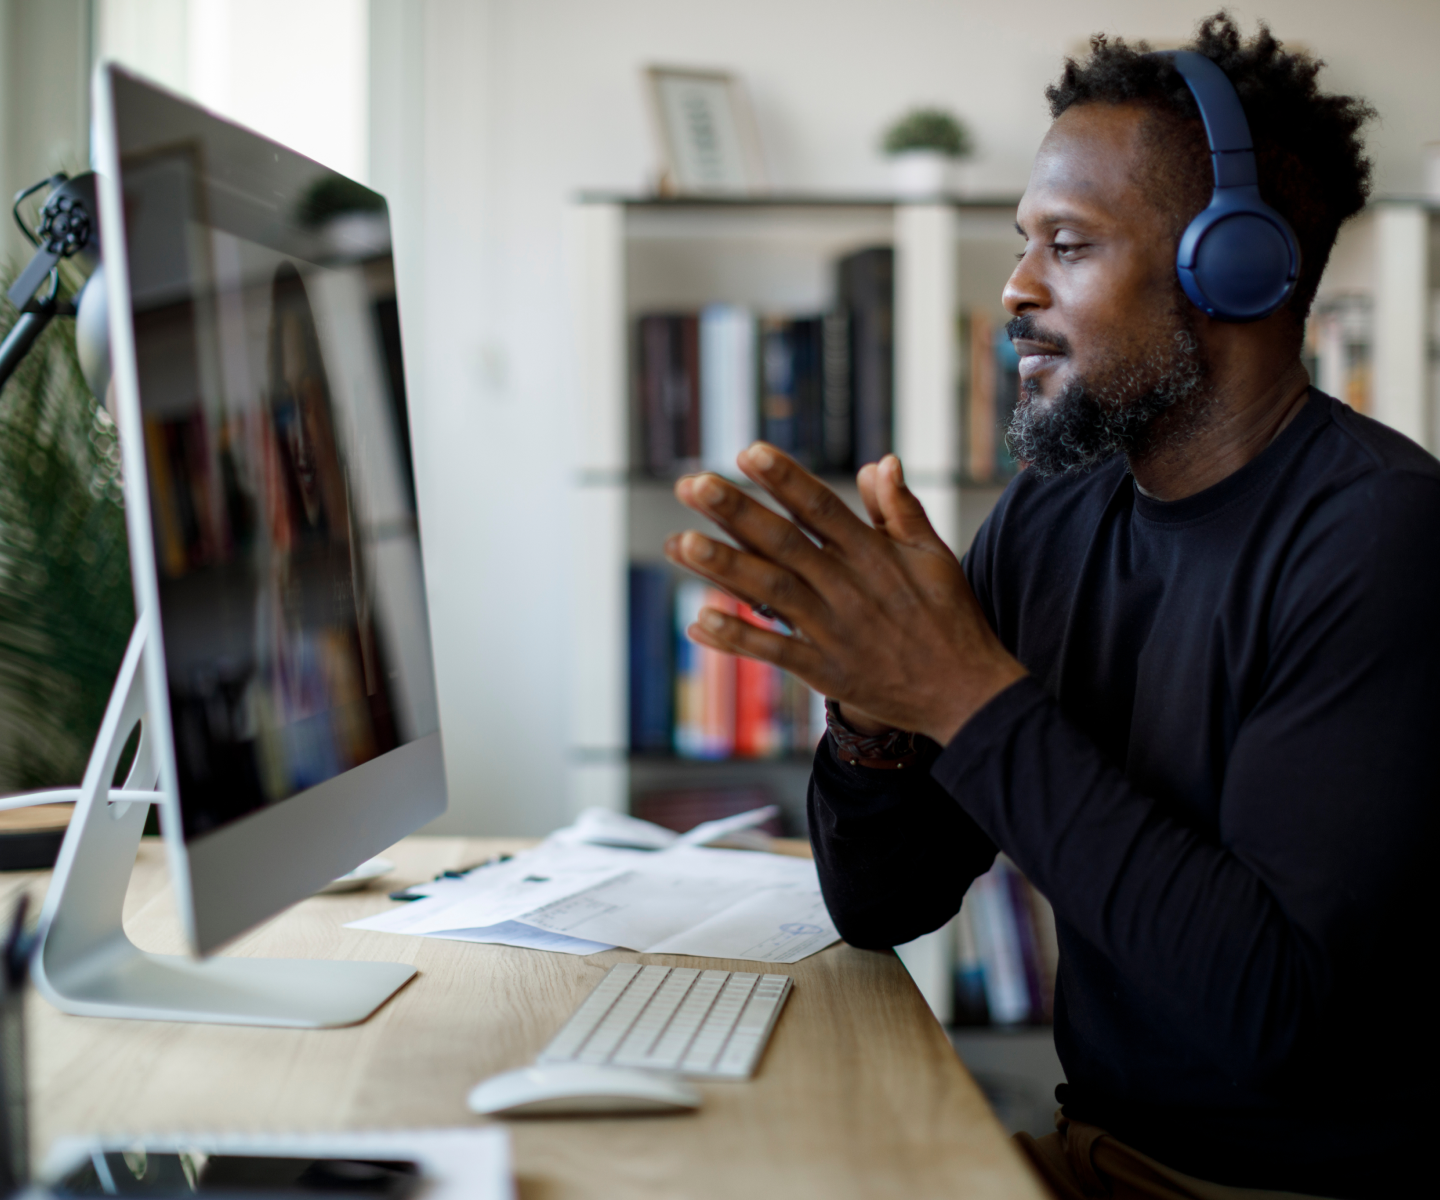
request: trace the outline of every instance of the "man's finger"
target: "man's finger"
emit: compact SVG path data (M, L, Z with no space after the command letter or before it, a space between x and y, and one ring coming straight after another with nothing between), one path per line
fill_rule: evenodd
M757 441L738 456L737 463L747 476L764 489L792 514L798 523L828 546L835 546L844 551L854 551L874 532L851 511L835 492L787 455L767 443Z
M719 651L748 657L773 664L792 673L818 691L825 691L823 677L826 660L815 647L799 639L756 626L740 618L706 607L701 610L698 620L686 630L693 641Z
M791 570L809 582L817 584L834 577L837 565L790 520L766 507L734 485L712 474L683 477L676 485L675 493L680 502L712 520L746 549Z
M881 515L885 532L895 541L915 548L948 553L952 553L934 530L922 505L905 484L901 464L897 456L889 453L879 463L874 476L874 493L876 505Z
M693 531L673 536L666 539L665 554L670 560L692 571L754 607L765 604L793 627L813 629L826 606L823 600L793 572L771 561L742 551Z
M856 476L857 487L863 503L874 527L883 531L884 525L884 515L876 495L876 476L877 466L873 463L867 463L860 468Z

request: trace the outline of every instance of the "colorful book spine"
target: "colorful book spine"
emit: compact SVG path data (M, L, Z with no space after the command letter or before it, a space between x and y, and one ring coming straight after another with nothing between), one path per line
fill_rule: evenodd
M996 366L992 350L995 331L988 314L972 311L968 320L969 362L968 407L965 423L965 445L967 475L976 482L990 482L995 475L996 425Z
M962 372L962 460L966 476L975 482L990 483L1012 478L1019 468L1004 437L1020 397L1019 358L1003 326L999 326L984 312L973 311L963 315L959 324Z
M967 1026L988 1025L990 1020L985 991L985 970L974 928L975 916L973 900L968 894L963 901L956 923L954 1024Z
M629 690L630 744L632 752L642 754L663 754L671 751L672 741L674 689L672 685L672 623L669 573L666 567L656 564L632 564L629 570Z
M1020 394L1019 355L1003 326L995 330L994 341L994 365L995 391L994 414L995 431L994 438L994 461L995 479L1011 479L1019 467L1010 450L1005 435L1018 403Z
M973 882L968 896L974 911L974 932L984 970L984 983L988 1010L993 1023L999 1025L1023 1024L1031 1017L1031 1005L1014 910L1004 876L1004 867L997 861L996 866Z
M851 367L850 320L848 312L838 309L824 315L822 327L822 402L823 450L820 468L824 473L849 474L855 470Z
M676 715L673 747L679 756L701 759L719 759L733 756L735 743L735 657L691 642L685 630L698 619L701 608L710 607L725 612L736 612L737 605L731 598L699 581L686 580L676 589L675 612L675 681Z
M988 872L975 880L964 898L956 925L955 1008L957 1023L1009 1025L1047 1022L1052 1019L1058 954L1053 911L1047 901L1002 854Z
M637 385L645 435L645 466L653 474L666 478L698 466L701 453L701 427L699 317L694 314L648 314L639 320Z
M770 316L763 319L760 326L760 375L762 391L761 414L761 436L768 442L787 453L794 453L797 445L795 346L792 334L792 323L789 318Z
M775 627L725 594L699 581L685 580L675 588L673 606L673 730L667 742L678 756L703 759L738 758L771 758L812 752L823 728L823 705L807 685L770 664L714 651L690 641L686 631L705 606L731 613L762 627ZM632 662L632 688L636 678L654 680L653 668ZM632 597L645 585L636 586L632 569ZM632 731L636 727L638 708L632 708ZM639 706L642 700L632 691L632 704Z
M853 406L854 462L857 466L877 461L892 449L894 357L894 253L891 247L871 247L841 258L837 268L837 308L848 316L851 366L850 400Z
M746 307L728 304L711 304L701 311L699 322L700 354L700 402L702 433L701 447L704 470L739 478L736 457L758 437L759 396L756 363L756 316Z

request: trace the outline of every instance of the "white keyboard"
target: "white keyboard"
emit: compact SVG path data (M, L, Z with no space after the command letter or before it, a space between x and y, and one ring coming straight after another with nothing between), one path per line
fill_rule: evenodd
M789 976L627 964L614 965L539 1056L539 1062L575 1062L678 1071L690 1077L737 1080L751 1077L793 983Z

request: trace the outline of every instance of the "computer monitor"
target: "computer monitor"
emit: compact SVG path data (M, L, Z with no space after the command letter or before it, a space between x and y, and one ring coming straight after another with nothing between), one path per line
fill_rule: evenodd
M145 691L172 880L192 953L205 954L307 895L445 811L446 802L388 212L379 194L285 147L208 112L109 63L96 71L96 154L108 292L114 396L121 435L131 561L144 646Z

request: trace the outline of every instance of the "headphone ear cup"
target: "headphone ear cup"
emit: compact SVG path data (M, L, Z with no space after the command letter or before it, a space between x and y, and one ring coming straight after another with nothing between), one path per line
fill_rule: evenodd
M1242 322L1261 319L1278 310L1292 295L1298 273L1298 251L1292 233L1277 214L1233 207L1227 211L1206 210L1197 217L1182 239L1177 266L1184 291L1206 314L1221 320Z

